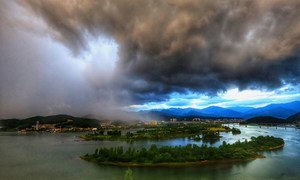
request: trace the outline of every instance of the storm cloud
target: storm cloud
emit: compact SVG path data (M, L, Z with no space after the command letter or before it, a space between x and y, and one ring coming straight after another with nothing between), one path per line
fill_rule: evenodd
M91 87L97 90L100 99L110 94L124 103L128 102L141 103L151 101L161 101L167 99L171 92L185 93L189 91L211 95L215 95L232 87L243 89L251 88L274 89L278 88L285 84L298 84L300 76L300 0L214 0L112 0L95 1L81 0L24 0L17 3L45 24L46 34L69 49L74 57L78 57L84 52L89 50L89 41L100 36L108 38L118 43L118 60L111 76L107 77L105 82L92 71L87 70L84 75Z
M281 0L249 1L251 0L219 0L215 1L205 0L198 1L186 0L163 1L149 0L141 1L137 0L93 1L28 0L21 2L44 20L51 29L53 37L61 42L77 55L87 47L88 42L87 35L97 36L104 35L114 39L120 46L119 54L120 58L117 66L119 75L114 81L136 99L140 100L152 98L158 98L171 92L184 92L188 90L211 94L221 91L225 91L228 87L235 85L241 89L250 88L278 88L284 83L295 83L299 82L300 68L299 54L300 40L300 2L296 0L285 1Z

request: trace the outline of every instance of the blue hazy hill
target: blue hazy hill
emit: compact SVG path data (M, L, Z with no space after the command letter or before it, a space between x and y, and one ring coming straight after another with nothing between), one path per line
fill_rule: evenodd
M211 106L203 109L191 108L179 108L159 109L155 109L147 111L148 112L154 113L166 116L189 116L221 117L242 118L247 119L258 116L272 116L278 118L283 118L285 119L294 114L300 112L300 101L293 101L293 102L278 104L272 104L262 107L256 108L239 106L226 108L215 106Z
M234 106L236 107L232 107L226 108L237 112L244 113L251 110L256 109L252 107L242 106Z
M243 117L247 119L250 118L258 116L271 116L279 118L284 118L284 119L296 113L297 112L291 109L288 109L283 106L280 106L271 104L271 105L266 106L261 108L257 108L252 110L246 111Z
M243 115L242 113L232 110L229 109L216 106L212 106L205 108L199 111L202 113L207 114L211 116L220 117L242 117Z

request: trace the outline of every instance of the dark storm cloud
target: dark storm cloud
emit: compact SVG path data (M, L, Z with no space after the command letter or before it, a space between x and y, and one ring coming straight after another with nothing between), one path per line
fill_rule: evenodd
M118 72L114 80L114 87L123 88L122 93L132 95L135 100L144 100L151 99L162 100L171 92L175 91L184 93L188 90L202 93L211 94L221 91L225 91L228 87L237 86L241 89L249 88L267 88L271 89L279 87L284 83L299 82L300 68L299 54L300 40L300 1L296 0L285 1L281 0L203 0L199 1L185 0L162 1L152 0L132 0L96 1L26 0L19 2L25 7L31 10L45 21L51 29L53 37L61 42L77 55L87 48L88 36L106 35L116 40L120 46L119 54L120 58L117 66Z
M114 108L151 101L165 102L171 92L184 93L203 93L213 95L217 92L224 91L230 87L237 86L242 89L251 88L264 88L275 89L284 84L299 84L300 66L299 58L300 28L300 1L267 0L261 1L204 0L198 1L184 0L162 1L154 0L112 0L108 1L78 0L18 0L14 1L0 1L0 118L31 116L29 115L64 113L79 115L108 112L108 116L116 115ZM114 63L103 63L102 54L93 56L91 62L78 60L83 54L88 53L91 42L100 37L116 41L119 47L117 65L113 68L108 67ZM73 56L68 53L64 47L68 48Z
M5 118L19 118L40 115L50 115L59 113L77 115L83 115L90 113L101 112L105 110L110 111L112 107L117 107L111 103L109 98L105 98L101 97L102 101L97 100L98 92L94 90L82 75L80 67L73 57L72 59L69 55L59 43L54 43L51 39L47 37L48 31L39 21L27 13L14 1L0 1L0 119Z

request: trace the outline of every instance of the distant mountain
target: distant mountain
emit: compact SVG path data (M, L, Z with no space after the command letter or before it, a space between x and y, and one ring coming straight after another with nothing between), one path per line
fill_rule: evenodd
M189 116L202 117L209 117L209 115L201 113L199 109L189 108L182 108L184 109L178 108L171 108L169 109L156 109L148 111L139 111L139 114L143 114L145 116L153 118L164 119L172 117L185 117Z
M220 117L242 117L243 115L242 113L228 109L216 106L212 106L205 108L200 111L201 113L211 115L209 116Z
M200 111L202 110L197 109L193 109L191 110L186 113L184 113L184 116L194 116L205 117L206 116L207 117L211 116L209 114L205 114Z
M218 117L241 118L248 119L253 117L260 116L271 116L285 119L294 114L300 111L300 101L294 101L294 102L279 104L271 104L267 106L258 108L246 107L240 106L225 108L220 107L216 106L211 106L203 109L189 108L181 108L159 109L155 109L148 111L142 111L145 115L148 114L167 117L184 117L188 116L203 117L212 117L216 118Z
M292 110L296 112L300 112L300 101L293 101L293 102L282 104L275 104L278 106L288 109Z
M237 112L244 113L251 110L256 109L252 107L239 106L235 106L237 107L230 107L226 108Z
M288 121L291 122L300 122L300 113L297 113L287 118Z
M250 118L258 116L273 116L279 118L284 118L284 119L296 113L294 110L288 109L281 106L270 104L272 105L270 105L260 108L253 109L245 112L243 117L247 119Z
M284 119L274 117L270 116L260 116L252 118L251 118L247 120L246 119L246 123L262 124L268 123L275 124L279 124L288 123L288 121Z
M211 106L209 107L204 109L186 108L181 109L181 108L160 109L157 109L149 111L140 111L140 113L146 113L159 116L170 117L196 117L207 118L212 117L210 118L223 117L234 118L238 118L242 117L243 114L239 112L234 111L229 109L224 108L215 106Z
M294 114L298 112L300 112L300 101L293 101L293 102L278 104L272 104L259 108L257 108L244 112L244 116L243 117L247 119L248 118L254 117L257 116L273 116L279 118L283 118L285 119Z
M197 109L191 108L183 108L185 109L177 108L172 108L168 109L164 109L158 110L156 111L159 112L161 114L167 115L182 116L188 115L192 112L196 110Z

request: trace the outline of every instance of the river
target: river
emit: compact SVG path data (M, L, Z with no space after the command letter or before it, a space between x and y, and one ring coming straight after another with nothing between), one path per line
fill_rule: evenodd
M31 135L21 135L14 133L0 132L0 180L16 180L20 179L24 180L39 180L56 179L71 180L84 179L91 180L95 179L100 180L119 180L123 179L124 173L127 168L110 166L101 166L81 160L78 156L88 153L92 153L96 148L103 147L128 146L135 147L148 147L155 142L158 146L167 145L184 145L193 143L201 145L203 142L195 142L186 138L180 138L171 140L153 141L139 141L131 143L116 141L83 141L78 138L79 134L73 133L49 134L51 133L38 133ZM239 135L233 135L230 133L222 133L222 140L210 145L217 146L221 144L223 140L232 143L238 140L250 139L250 136L271 135L285 139L285 145L283 149L271 152L263 153L267 158L257 159L252 161L229 164L218 164L194 167L176 168L132 168L134 178L140 180L172 180L215 179L280 179L300 179L300 129L290 128L284 128L249 126L247 127L235 125L243 132Z

